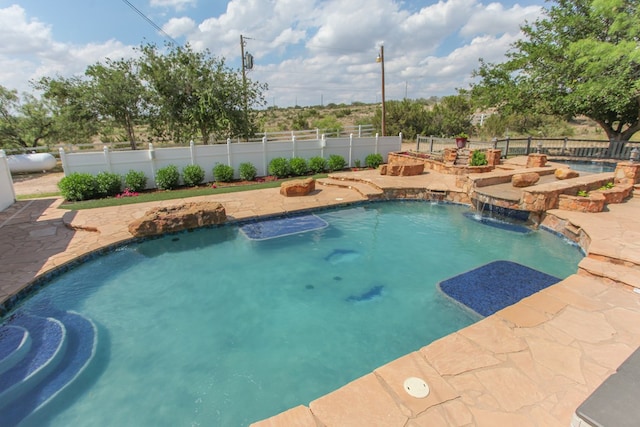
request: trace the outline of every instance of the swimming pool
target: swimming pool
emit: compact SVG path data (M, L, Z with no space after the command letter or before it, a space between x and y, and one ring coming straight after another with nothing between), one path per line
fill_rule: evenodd
M592 173L596 173L611 172L615 171L616 163L606 162L599 162L584 160L586 161L570 161L552 160L553 162L565 164L570 166L570 168L579 172Z
M467 207L413 202L387 202L317 213L329 225L319 230L263 241L248 240L234 225L170 236L129 246L91 261L59 277L19 307L17 312L48 313L80 313L97 327L95 354L84 372L28 424L40 426L45 418L49 425L245 425L316 398L396 358L475 321L476 317L455 305L437 291L437 282L497 259L513 260L561 278L575 272L582 255L575 247L547 232L516 233L479 224L464 216Z

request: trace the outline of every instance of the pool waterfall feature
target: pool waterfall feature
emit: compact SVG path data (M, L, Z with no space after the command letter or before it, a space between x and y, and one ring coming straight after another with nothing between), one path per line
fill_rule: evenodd
M547 210L554 209L575 210L585 212L600 212L609 203L620 203L632 193L634 183L640 181L640 166L638 162L624 161L618 162L613 172L587 173L576 178L560 180L555 178L555 170L563 166L549 162L545 154L533 153L526 156L526 165L507 165L500 162L500 150L489 149L485 150L490 163L484 166L472 166L465 164L457 164L451 153L455 148L445 149L443 154L433 153L407 152L389 153L389 163L409 163L419 161L425 163L425 169L456 176L456 186L461 192L447 191L440 200L468 204L479 214L487 213L510 221L523 222L535 227L543 222ZM536 173L540 178L539 182L525 187L513 187L512 182L514 175L525 173ZM392 190L385 194L385 198L416 198L395 194ZM589 197L578 197L578 191L591 192ZM603 189L608 184L614 184L613 188Z

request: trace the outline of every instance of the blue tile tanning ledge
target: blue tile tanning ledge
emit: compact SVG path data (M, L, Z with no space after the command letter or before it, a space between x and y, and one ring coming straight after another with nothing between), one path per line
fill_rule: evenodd
M438 283L440 290L450 297L483 316L488 316L529 296L562 280L558 278L528 267L509 261L496 261Z
M327 222L313 214L308 214L299 216L269 219L247 224L240 228L243 234L248 238L252 240L265 240L295 234L326 228L328 224Z

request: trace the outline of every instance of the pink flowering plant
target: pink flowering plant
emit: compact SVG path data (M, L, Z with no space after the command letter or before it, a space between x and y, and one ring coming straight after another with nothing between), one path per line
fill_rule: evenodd
M137 196L140 194L137 192L132 191L128 188L125 188L123 192L121 193L116 195L116 198L133 197Z

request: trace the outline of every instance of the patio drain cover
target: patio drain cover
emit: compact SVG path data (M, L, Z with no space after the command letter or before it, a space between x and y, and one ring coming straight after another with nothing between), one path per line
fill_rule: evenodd
M440 290L450 297L483 316L488 316L529 296L547 287L560 281L561 279L511 261L496 261L438 283Z
M429 386L423 379L415 377L410 377L405 380L403 385L405 390L410 396L418 398L424 398L428 396L430 392Z
M265 240L290 235L326 228L329 223L312 214L289 217L270 219L247 224L240 228L244 235L251 240Z

